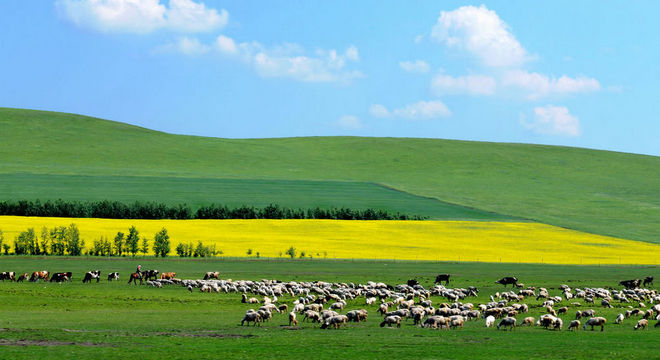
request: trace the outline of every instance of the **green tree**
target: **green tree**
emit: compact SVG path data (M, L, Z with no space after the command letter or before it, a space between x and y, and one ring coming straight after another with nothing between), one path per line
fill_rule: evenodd
M140 251L145 257L149 250L149 245L147 237L143 237L141 246Z
M130 230L129 228L129 233L126 238L126 246L127 252L131 253L133 257L138 253L139 249L139 233L135 227L131 226Z
M50 238L50 233L46 226L42 227L40 238L41 238L40 246L41 248L41 252L43 255L47 255L48 253Z
M65 238L66 250L69 255L74 256L78 256L82 255L83 250L85 242L80 239L80 235L79 230L73 222L67 229L66 227Z
M177 255L181 257L185 257L186 255L186 251L185 246L183 243L179 243L176 248L176 251Z
M290 258L294 259L296 255L296 251L294 247L292 246L284 253L290 256Z
M16 255L29 255L35 253L35 248L34 246L36 241L35 239L36 237L33 228L30 228L26 231L21 232L15 239L14 242L14 251Z
M3 249L4 249L4 253L5 255L9 255L9 253L10 245L5 243L5 244L2 245Z
M51 255L64 255L66 248L66 233L67 227L62 226L51 229L50 233Z
M157 233L154 238L154 244L153 246L156 257L160 256L165 258L171 250L170 245L169 236L166 229L162 227L162 230Z
M114 239L114 250L116 255L118 256L122 256L124 245L124 233L120 232L118 232Z

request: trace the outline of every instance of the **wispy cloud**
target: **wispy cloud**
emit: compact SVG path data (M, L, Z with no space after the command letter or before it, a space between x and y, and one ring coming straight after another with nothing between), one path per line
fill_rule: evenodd
M454 77L447 75L441 74L433 77L431 84L431 89L434 94L439 96L443 95L452 94L486 95L493 95L495 92L497 84L495 79L493 77L482 75L473 75Z
M424 74L429 72L430 68L429 64L422 60L418 60L414 61L407 61L399 62L399 66L402 70L406 72L413 73Z
M382 104L372 104L369 111L372 116L380 118L395 117L411 120L426 120L450 116L451 112L443 102L436 100L432 101L421 101L390 111Z
M546 135L572 136L573 137L581 134L579 119L571 114L567 108L562 106L546 105L548 106L538 107L534 108L534 115L532 121L528 122L524 116L521 116L520 123L526 128L536 133Z
M532 73L522 70L513 70L504 74L502 78L502 86L509 87L521 91L530 99L537 99L545 96L554 95L564 95L568 94L592 92L597 91L601 89L600 83L596 79L583 76L579 76L574 78L566 76L565 75L558 78L551 78L545 75L537 73Z
M229 13L225 9L218 10L206 7L204 3L198 3L191 0L169 0L169 7L157 0L57 0L56 5L59 12L63 17L80 27L86 28L106 33L148 33L162 29L184 33L206 32L224 27L228 23Z
M364 126L363 125L361 121L357 116L353 115L343 115L337 120L336 125L343 129L350 130L355 130L360 129Z
M237 43L231 38L221 35L216 39L216 47L219 52L226 55L238 57L253 66L259 75L263 77L276 77L289 78L305 82L340 82L347 83L354 79L364 77L360 71L348 69L348 64L359 62L358 49L354 46L349 46L342 54L334 49L317 49L313 55L307 54L304 48L296 44L284 44L273 47L267 47L257 42L249 42Z

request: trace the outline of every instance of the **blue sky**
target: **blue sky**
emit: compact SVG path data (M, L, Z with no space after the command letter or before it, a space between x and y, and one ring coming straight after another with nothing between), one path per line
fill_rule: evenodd
M435 1L354 1L64 0L53 1L0 1L0 80L0 106L62 111L101 117L173 133L235 138L335 135L424 137L486 141L552 144L660 155L659 95L660 91L660 31L657 20L660 1L612 2L605 6L599 1L501 1L479 2Z

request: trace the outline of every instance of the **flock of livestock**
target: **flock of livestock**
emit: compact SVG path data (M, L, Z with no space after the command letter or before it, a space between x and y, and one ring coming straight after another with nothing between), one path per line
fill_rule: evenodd
M413 325L435 329L453 329L462 328L466 322L483 320L485 327L512 330L518 326L537 326L552 330L563 330L565 321L559 316L569 316L569 308L574 307L575 315L568 324L567 329L574 330L599 328L602 332L609 320L598 315L598 307L622 309L613 322L619 325L633 318L634 329L648 329L649 321L656 320L654 327L660 327L660 294L657 290L644 288L653 284L653 277L620 281L621 290L589 287L572 289L565 284L558 287L562 294L552 296L547 288L526 287L515 277L505 277L494 282L505 286L512 285L510 290L496 293L489 296L490 301L476 305L467 301L469 297L477 297L479 292L476 287L460 288L449 288L450 274L438 274L432 288L426 289L413 278L405 284L393 286L380 282L369 282L365 284L343 283L264 280L259 281L220 279L220 272L207 272L201 280L183 280L176 278L176 273L147 270L129 275L129 283L145 282L149 286L161 288L165 285L179 285L191 292L197 289L204 293L241 293L241 302L254 307L247 310L240 323L256 326L268 321L278 314L288 314L289 326L297 326L299 321L317 323L323 329L346 327L349 322L367 322L369 310L362 308L345 311L349 300L353 305L360 298L366 307L373 307L382 319L379 327L401 327L402 323L412 320ZM13 272L0 272L0 281L33 281L67 282L72 280L72 272L50 274L47 270L17 275ZM101 273L98 269L84 274L82 282L100 281ZM538 318L527 316L520 320L529 311L531 306L542 312ZM110 272L107 277L108 281L119 280L118 272ZM445 302L434 304L432 296L444 298ZM524 299L535 298L537 305L525 304ZM284 302L285 297L289 299L290 305Z

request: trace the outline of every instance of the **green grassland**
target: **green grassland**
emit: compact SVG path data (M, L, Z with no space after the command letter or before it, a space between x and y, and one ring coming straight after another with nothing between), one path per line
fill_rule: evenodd
M377 183L418 196L435 198L445 202L496 213L519 217L593 233L659 243L660 217L660 157L553 146L400 138L322 137L265 139L226 139L173 135L110 121L70 114L0 108L0 171L4 174L31 174L174 177L179 178L338 181ZM171 195L163 192L156 201ZM196 193L194 186L190 186L189 192ZM47 185L41 193L49 192Z
M371 183L330 181L280 180L185 178L167 177L85 176L29 174L1 174L0 179L0 194L5 194L4 200L40 199L41 201L62 199L67 200L85 200L89 201L111 199L129 204L137 200L158 202L172 205L187 204L195 211L199 206L217 203L235 207L245 205L264 207L272 203L289 208L342 208L361 209L374 208L411 215L422 215L432 219L455 220L513 220L513 217L460 206L443 202L436 199L420 197Z
M200 278L205 271L221 271L222 278L245 279L314 280L354 282L379 281L396 284L415 277L428 287L438 272L452 273L454 287L478 286L480 291L479 297L465 300L476 304L488 302L488 296L504 288L492 282L500 276L515 275L526 284L548 287L552 296L561 294L557 287L564 282L573 288L583 286L616 286L618 280L658 274L658 266L569 266L463 263L336 261L203 260L106 258L32 258L1 257L1 270L22 272L46 269L53 271L73 271L75 280L67 284L43 283L0 283L0 357L17 359L52 358L137 358L142 359L283 358L312 357L316 359L347 357L354 359L393 358L547 359L638 358L656 358L660 347L657 328L633 332L634 319L626 320L623 325L612 324L614 318L623 308L603 309L596 305L597 314L609 319L605 331L549 331L535 327L518 328L510 332L484 328L482 319L468 322L463 330L442 331L418 328L409 321L399 329L380 328L375 306L365 306L363 298L349 302L346 310L365 308L369 310L369 321L337 330L320 330L316 324L304 323L291 329L285 315L276 315L273 320L258 327L240 327L239 322L246 309L253 306L240 303L240 294L190 293L183 287L174 286L161 289L126 284L126 277L139 262L146 268L157 268L162 271L176 271L180 278ZM81 284L82 273L97 268L104 272L119 271L122 277L120 282ZM540 300L526 299L532 310L517 317L541 315ZM566 327L578 307L570 306L569 315L562 316ZM280 300L291 305L292 299L286 295ZM435 304L446 300L432 297Z

